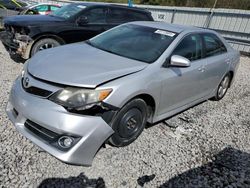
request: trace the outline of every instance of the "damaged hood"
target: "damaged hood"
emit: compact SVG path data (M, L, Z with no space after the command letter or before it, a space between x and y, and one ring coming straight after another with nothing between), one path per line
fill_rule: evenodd
M28 70L30 74L37 78L55 83L88 88L94 88L101 84L109 81L115 79L140 71L145 68L148 64L109 53L99 49L93 47L85 43L82 42L69 45L66 45L39 52L33 57L30 60L28 66Z
M66 21L65 20L61 18L48 15L16 15L14 16L10 16L5 18L4 21L5 24L17 26L32 26L44 24L48 25L51 24L56 23L60 23L64 21Z

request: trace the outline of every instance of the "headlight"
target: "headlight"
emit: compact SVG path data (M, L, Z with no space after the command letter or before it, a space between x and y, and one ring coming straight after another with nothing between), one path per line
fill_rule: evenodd
M103 101L106 97L107 99L108 95L112 92L112 89L96 90L83 89L75 88L68 87L57 92L50 97L50 101L51 100L57 103L70 109L83 110L90 108L96 104L97 103Z
M25 62L23 68L21 72L21 77L23 78L27 72L27 68L29 60L25 60L27 61Z

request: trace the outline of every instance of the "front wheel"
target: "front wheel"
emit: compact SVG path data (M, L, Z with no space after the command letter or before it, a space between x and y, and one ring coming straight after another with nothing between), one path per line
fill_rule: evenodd
M227 74L227 76L226 74L220 83L217 89L216 95L215 95L214 99L217 101L221 100L225 95L230 85L231 79L231 78L230 74Z
M144 128L147 121L147 105L144 100L140 99L134 99L125 105L117 114L113 120L111 124L111 126L115 133L110 137L109 142L114 146L120 147L128 145L138 138L138 137L142 132Z
M60 46L60 44L57 40L50 38L45 38L41 39L36 42L35 43L32 48L31 53L31 57L36 53L39 51L46 49L52 48L55 47Z

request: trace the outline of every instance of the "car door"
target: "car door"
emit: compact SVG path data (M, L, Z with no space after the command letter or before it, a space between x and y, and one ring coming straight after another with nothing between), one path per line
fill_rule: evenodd
M205 95L201 89L202 84L204 79L206 79L204 76L204 69L205 63L203 58L202 60L203 52L203 45L201 37L199 34L189 34L183 38L177 46L173 51L172 54L169 58L170 59L172 55L179 55L185 57L191 61L191 66L186 68L176 67L172 67L170 66L165 68L161 68L160 76L162 81L162 88L161 93L160 104L158 114L161 115L176 109L193 102L202 98Z
M210 95L218 86L223 76L228 72L230 61L227 53L227 50L223 43L215 34L211 33L203 33L202 36L204 42L205 50L205 59L204 59L206 63L205 68L204 75L207 79L202 80L202 90L207 94L205 95Z
M82 41L93 37L105 31L106 29L106 20L107 8L105 7L94 7L96 8L92 8L85 11L79 17L79 19L84 18L86 19L86 23L84 24L77 24L76 33L76 35L75 36L77 40L75 41Z

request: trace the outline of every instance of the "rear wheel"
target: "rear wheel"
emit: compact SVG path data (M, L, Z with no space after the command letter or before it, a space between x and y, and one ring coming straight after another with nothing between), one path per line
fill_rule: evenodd
M117 114L113 120L111 124L111 126L115 133L110 137L109 142L113 145L119 147L125 146L128 145L138 138L138 137L142 132L144 128L147 121L147 104L141 99L134 99L125 105Z
M216 95L215 95L214 99L217 101L221 100L225 95L230 85L231 79L231 78L230 74L227 74L227 76L226 74L220 83L217 89Z
M46 49L52 48L55 47L60 46L60 44L57 40L50 38L44 38L42 39L41 39L36 42L35 43L32 48L31 55L32 56L39 51Z

